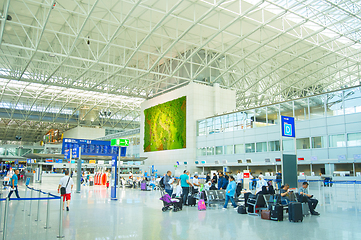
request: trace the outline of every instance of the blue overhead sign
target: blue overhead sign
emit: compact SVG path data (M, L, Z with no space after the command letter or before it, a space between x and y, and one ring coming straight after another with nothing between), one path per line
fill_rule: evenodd
M75 149L79 149L80 146L81 148L81 155L105 156L118 156L119 151L119 147L115 146L111 146L110 141L91 140L81 139L75 139L65 138L63 139L62 148L62 154L66 155L66 150L77 148ZM121 156L125 156L126 152L126 147L120 147L122 148L121 152ZM63 157L67 159L65 156Z
M292 117L285 116L281 116L282 135L282 136L287 137L295 137L295 125L294 118Z

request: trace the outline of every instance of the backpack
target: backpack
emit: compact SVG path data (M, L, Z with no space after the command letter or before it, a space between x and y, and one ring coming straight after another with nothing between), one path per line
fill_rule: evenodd
M165 188L164 179L166 177L163 176L160 181L159 184L159 185L161 188Z
M206 210L206 205L204 200L202 199L201 198L198 202L198 209L199 211Z

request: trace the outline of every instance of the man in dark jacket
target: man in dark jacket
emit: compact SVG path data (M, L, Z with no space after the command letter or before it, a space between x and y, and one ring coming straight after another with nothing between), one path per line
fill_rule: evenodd
M217 184L217 177L216 173L213 173L212 183L213 182L215 184Z
M218 186L218 190L226 189L228 184L228 181L224 178L223 173L219 173Z

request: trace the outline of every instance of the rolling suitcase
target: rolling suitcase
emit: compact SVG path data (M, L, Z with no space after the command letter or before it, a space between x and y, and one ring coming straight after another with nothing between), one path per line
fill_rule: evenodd
M268 220L270 220L270 210L262 210L261 213L261 219Z
M141 189L142 191L146 191L147 190L147 186L146 183L141 183Z
M238 207L237 212L240 214L247 214L246 207L243 205L242 205Z
M305 216L310 214L310 212L309 208L308 203L302 203L302 210L303 216Z
M289 217L289 221L296 222L301 221L301 222L303 221L302 204L298 202L293 202L289 203L289 209L288 207Z
M283 221L283 206L279 204L273 204L269 206L271 215L270 219L274 221Z
M196 204L196 198L194 198L194 197L190 195L189 197L188 195L188 205L191 206L195 206Z

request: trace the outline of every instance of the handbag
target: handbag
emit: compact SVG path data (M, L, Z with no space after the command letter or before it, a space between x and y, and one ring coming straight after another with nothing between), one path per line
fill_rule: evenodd
M261 219L270 220L271 219L270 216L270 210L262 210L261 213Z
M61 195L65 195L66 193L66 189L70 179L70 178L69 176L67 183L65 187L61 187L60 190Z

